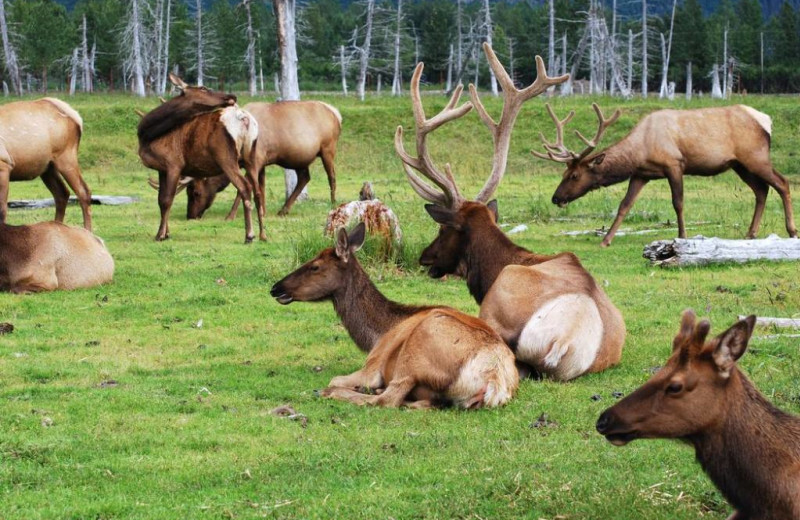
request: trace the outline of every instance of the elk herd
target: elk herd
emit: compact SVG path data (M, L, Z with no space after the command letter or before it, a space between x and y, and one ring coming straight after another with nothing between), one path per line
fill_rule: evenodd
M346 209L328 218L335 243L273 285L270 294L281 304L330 300L356 346L367 354L363 368L349 375L334 377L320 395L359 404L422 408L453 406L468 409L502 406L514 397L521 376L534 374L563 382L619 364L627 331L623 315L574 253L538 254L513 243L498 225L498 202L492 198L506 171L513 128L524 103L566 80L569 76L549 77L538 55L536 81L519 90L489 45L483 44L487 60L504 93L500 119L494 120L471 84L468 101L461 103L462 87L456 88L446 106L435 116L426 116L419 88L424 66L419 62L412 76L410 93L415 125L415 155L406 151L402 126L397 127L394 145L406 178L440 231L418 260L433 279L452 274L463 277L480 310L476 317L442 305L414 306L388 300L374 285L356 257L370 224L362 222L349 230L338 226L355 213L363 221L365 209ZM736 366L754 329L754 316L740 321L712 340L707 340L710 324L686 310L668 362L647 383L601 415L595 428L617 446L641 438L677 438L694 445L699 463L737 511L734 519L800 519L800 420L773 407ZM286 215L310 179L309 165L319 156L327 174L332 205L336 197L335 155L343 121L338 109L318 101L237 104L236 96L188 85L175 75L169 77L180 93L141 117L137 133L141 162L159 174L148 182L156 189L161 218L155 240L168 240L170 211L176 194L184 188L188 196L187 218L200 218L220 191L232 183L238 193L228 218L234 218L240 202L244 209L245 242L254 241L253 200L261 239L265 240L265 167L273 164L297 170L297 183L278 215ZM92 234L91 197L76 160L84 122L64 101L46 98L0 105L0 290L22 293L96 286L111 281L115 265L102 240ZM567 165L551 201L561 207L595 189L629 180L628 190L601 245L608 247L645 183L667 178L681 238L687 234L683 215L683 175L712 176L731 168L755 193L756 204L747 238L756 237L770 186L781 195L789 237L797 237L788 182L770 163L771 118L745 105L689 110L659 110L644 117L627 136L600 152L595 151L606 130L621 116L618 109L609 118L593 103L599 127L591 140L576 130L586 149L575 153L564 146L564 128L575 112L560 120L548 103L546 109L555 126L554 142L542 135L543 151L532 151L535 156ZM433 131L474 111L489 131L494 147L488 180L472 201L463 196L450 165L438 166L431 157L428 138ZM41 178L55 200L55 221L22 226L6 225L9 182ZM69 195L65 181L76 195L82 209L84 230L62 224Z

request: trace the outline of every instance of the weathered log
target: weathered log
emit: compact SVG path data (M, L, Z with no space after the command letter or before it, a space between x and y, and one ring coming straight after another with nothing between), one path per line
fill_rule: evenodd
M36 209L40 208L51 207L55 205L53 198L48 199L14 200L7 201L9 209ZM119 196L108 196L96 195L91 197L91 204L96 205L123 205L137 202L139 199L135 197ZM73 204L77 203L77 197L71 196L68 203Z
M714 263L736 262L741 263L758 260L784 261L791 260L800 260L800 239L783 239L774 234L764 239L750 240L731 240L716 238L707 238L700 235L692 238L655 241L644 247L643 256L656 265L667 266L680 266L703 265Z
M757 317L756 326L771 326L779 328L800 328L800 319L786 318L762 317ZM746 316L738 316L741 321L746 318Z

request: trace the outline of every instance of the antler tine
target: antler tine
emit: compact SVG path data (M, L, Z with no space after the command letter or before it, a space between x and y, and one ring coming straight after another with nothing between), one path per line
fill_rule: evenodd
M598 118L598 129L594 137L591 141L585 138L580 132L576 130L576 135L588 146L578 155L578 159L582 159L589 155L598 145L606 129L617 120L621 113L621 112L618 108L611 117L606 120L599 106L594 102L592 106Z
M541 132L540 135L546 154L531 150L531 153L535 156L546 160L550 160L561 163L567 163L573 161L578 155L567 149L563 143L563 131L564 127L574 116L576 112L572 111L562 120L559 120L549 103L545 103L545 107L556 128L556 139L554 143L549 142Z
M413 157L406 152L403 143L403 131L402 126L398 126L395 137L395 148L403 163L405 172L413 190L424 199L439 205L454 208L461 204L463 200L455 183L450 167L446 165L444 174L437 169L429 156L426 139L428 134L448 122L461 117L472 109L472 103L467 102L457 107L463 89L460 85L454 91L447 105L435 116L430 119L426 118L421 99L419 85L424 65L420 62L417 66L412 76L410 89L416 127L416 146L418 157ZM418 171L442 190L442 194L438 192L420 178L413 170Z
M504 103L499 122L495 122L486 110L478 96L477 90L474 85L470 84L470 94L472 102L481 119L492 133L494 146L493 165L491 174L484 186L478 194L476 200L482 202L487 202L496 189L506 170L511 133L517 116L523 103L528 100L543 93L550 86L559 84L569 79L569 74L552 78L547 75L542 58L536 55L537 73L537 78L532 84L521 90L516 88L512 80L490 46L484 42L483 48L490 66L503 89Z

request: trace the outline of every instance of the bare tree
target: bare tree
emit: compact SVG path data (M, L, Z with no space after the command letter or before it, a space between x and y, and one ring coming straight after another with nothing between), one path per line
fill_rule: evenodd
M661 98L668 96L668 73L674 24L677 0L673 0L672 12L670 25L669 40L665 46L665 44L663 32L661 35L662 51L662 77L659 96Z
M456 61L455 84L462 84L463 68L463 40L464 36L462 22L463 24L463 15L462 8L463 0L456 0L457 4L456 17L457 41L456 42L457 47Z
M397 96L401 94L402 86L402 74L400 68L401 33L402 22L403 18L402 13L402 0L398 0L397 13L397 19L394 43L394 68L392 86L392 95ZM452 45L451 47L451 57L452 55Z
M74 95L76 91L77 83L78 66L79 58L79 48L75 47L73 50L70 61L71 71L70 75L69 88L69 95Z
M647 0L642 0L642 83L641 88L642 96L646 98L648 90L647 80L648 72L648 56L647 13Z
M22 88L20 72L16 52L11 42L6 18L4 0L0 0L0 32L4 49L5 67L10 77L12 83L12 87L16 95L22 95Z
M196 0L195 26L196 60L197 82L197 86L203 86L204 84L205 61L203 36L202 13L202 4L201 0Z
M561 75L567 74L567 34L565 31L562 38L562 66ZM567 96L572 94L572 76L560 85L560 92L561 96Z
M712 78L712 88L711 97L714 99L720 99L723 97L721 87L720 89L720 84L718 68L718 64L714 63L713 65L711 74Z
M339 61L341 69L341 79L343 93L346 97L348 93L347 82L347 70L349 63L349 58L346 57L345 50L345 46L341 44L340 48Z
M124 59L124 78L131 77L132 81L131 87L135 94L142 97L146 95L144 80L146 57L145 41L147 40L145 32L145 28L142 9L142 0L131 0L128 15L128 19L123 32L123 43L121 47L127 50L127 54Z
M82 91L88 93L93 91L93 87L92 83L93 79L93 74L87 40L87 24L86 17L84 14L82 21L82 42L81 47L82 51ZM44 81L44 82L46 86L46 81Z
M491 10L489 0L484 0L484 22L486 34L486 43L491 47L493 44L492 37L493 39L493 25L491 17ZM499 94L497 82L494 72L490 66L489 70L490 74L490 86L492 95L497 96Z
M162 66L160 67L161 75L158 79L157 88L157 92L162 95L166 92L166 88L169 66L170 33L171 21L171 6L172 0L165 0L165 12L163 24L164 24L163 36L161 48L162 56Z
M374 0L366 0L366 12L365 35L364 40L359 49L360 56L359 69L359 73L357 85L357 93L360 100L364 102L365 96L366 84L370 55L370 51L372 35L372 30L375 2Z
M253 27L251 11L250 0L242 0L242 4L245 8L247 17L247 23L246 32L248 44L245 56L245 59L248 65L248 91L250 96L255 96L257 92L257 85L255 61L256 41Z
M555 73L554 69L555 65L555 17L554 0L549 0L549 27L548 50L548 75L554 75Z
M691 101L692 97L692 63L690 60L687 64L686 78L686 99Z
M723 82L722 89L723 97L727 99L728 91L728 87L727 83L728 75L728 49L727 45L728 39L728 27L726 22L726 25L723 35L724 40L723 45L723 63L722 68Z

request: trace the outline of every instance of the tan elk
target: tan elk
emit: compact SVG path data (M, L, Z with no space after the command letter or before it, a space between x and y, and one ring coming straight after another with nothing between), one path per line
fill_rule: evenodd
M66 290L96 286L113 280L114 261L101 240L86 229L71 227L58 222L42 222L30 225L13 226L0 223L0 290L21 293L47 291L59 289Z
M181 90L181 94L165 102L144 116L138 126L139 155L144 165L159 172L158 199L162 219L155 239L160 241L169 238L169 214L181 176L203 178L219 175L221 171L236 187L239 194L245 202L245 242L252 242L254 235L251 217L252 207L251 198L256 179L245 180L240 174L239 162L252 153L258 134L258 124L252 116L238 107L234 95L213 92L205 87L192 87L170 73L170 81ZM261 237L264 236L262 212L260 208L257 212ZM256 203L259 208L261 199L256 196Z
M256 195L261 197L262 208L264 204L265 178L265 168L272 164L296 170L298 182L278 214L282 216L286 215L310 179L309 166L317 157L321 158L329 182L331 203L335 203L336 182L334 162L342 121L341 115L335 107L321 101L283 101L274 103L255 102L245 105L242 109L253 115L258 123L259 137L252 158L244 157L243 165L254 177L257 171L259 180ZM180 181L186 188L188 198L187 219L200 218L212 204L217 193L226 188L230 181L225 175L203 179L184 178ZM235 217L240 199L238 195L226 219L231 220Z
M0 106L0 223L6 222L9 181L28 181L40 177L53 196L56 210L55 221L63 222L70 193L64 183L64 179L78 198L83 214L83 227L88 230L92 230L91 207L91 192L82 177L78 161L78 150L82 134L83 122L79 114L66 103L54 98L45 98L34 101L17 101Z
M480 305L480 315L516 353L517 361L557 380L569 380L588 372L600 371L619 362L625 335L625 325L620 313L574 254L540 255L513 244L497 225L497 201L489 201L505 172L512 127L523 102L566 80L568 76L548 78L541 57L536 57L538 76L533 84L521 90L517 89L490 47L483 44L490 65L503 89L504 103L500 122L495 122L484 108L474 87L470 85L471 101L456 108L460 95L459 87L447 105L437 116L427 119L420 98L419 83L423 68L420 63L412 76L411 93L416 125L416 144L418 157L412 157L403 149L402 126L397 129L395 144L412 187L422 198L432 203L425 208L440 227L439 235L422 253L419 263L429 267L429 275L435 278L458 272L465 275L469 291ZM442 173L432 162L427 146L427 135L440 126L469 112L473 105L492 134L494 143L491 175L474 201L467 201L460 194L448 164ZM438 192L412 171L417 170L438 187Z
M563 143L563 128L573 116L574 111L560 121L548 104L547 109L556 127L556 141L550 144L542 135L545 153L532 151L538 157L566 164L567 168L551 202L562 207L592 190L629 180L628 190L620 204L616 217L600 245L607 247L642 189L649 181L666 178L670 186L673 206L677 216L679 238L686 238L683 210L683 175L713 176L732 168L755 194L756 206L746 238L755 238L760 224L769 187L773 187L780 195L784 206L786 228L790 237L797 237L788 182L772 165L770 158L772 123L770 117L748 106L739 105L688 110L660 110L647 115L624 139L597 153L593 153L607 128L619 118L619 109L607 120L597 105L592 104L600 123L593 139L586 139L579 131L575 133L587 146L579 153L568 150Z
M448 307L424 307L403 305L389 300L375 287L356 258L354 253L364 244L365 226L361 222L348 234L343 227L337 231L336 247L323 250L314 258L275 284L270 293L283 305L296 301L314 301L331 300L346 329L359 348L369 353L364 368L352 374L333 378L321 395L360 404L394 407L403 405L421 408L449 404L466 409L500 406L512 398L518 386L518 376L513 355L501 339L484 321Z
M800 518L800 418L784 413L769 402L738 368L737 361L744 354L756 320L755 315L739 321L716 337L706 341L711 326L706 319L697 324L695 314L690 310L683 312L681 327L673 342L672 355L662 369L640 388L602 414L597 421L597 431L614 445L620 446L639 438L667 438L683 440L694 446L697 459L710 478L737 511L728 520L787 520Z

